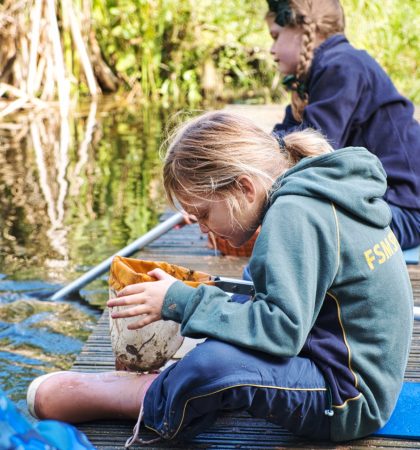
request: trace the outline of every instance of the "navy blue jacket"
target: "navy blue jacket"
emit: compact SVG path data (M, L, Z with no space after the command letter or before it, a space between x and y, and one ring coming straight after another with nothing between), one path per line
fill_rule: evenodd
M315 53L307 85L309 102L304 111L302 124L293 119L290 104L286 109L286 113L283 123L275 125L274 132L281 134L299 129L310 127L320 130L328 138L335 149L352 146L365 147L380 159L387 174L388 189L384 197L388 202L401 207L420 209L420 125L414 118L414 107L410 101L398 93L391 80L377 62L364 51L358 50L351 46L345 36L339 34L329 38L318 47Z

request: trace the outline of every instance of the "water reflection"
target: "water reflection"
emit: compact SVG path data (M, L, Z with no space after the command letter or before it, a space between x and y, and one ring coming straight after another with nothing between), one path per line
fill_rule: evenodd
M60 284L73 280L83 271L101 261L150 229L164 205L160 181L160 165L158 149L167 112L154 105L133 105L120 109L115 107L115 101L104 100L101 104L93 103L71 114L53 109L18 116L11 122L0 124L0 383L19 405L24 405L24 393L28 381L38 374L53 370L69 368L100 313L93 306L103 304L106 296L106 283L103 277L82 290L82 297L75 297L59 303L48 302L48 298Z
M22 277L22 270L26 273L43 272L41 279L69 280L69 271L77 270L76 265L90 265L144 233L156 220L157 212L163 204L160 182L160 164L157 153L162 130L162 111L153 106L133 106L126 110L111 109L109 104L97 105L93 102L86 111L78 112L68 119L69 139L62 138L63 123L56 111L46 111L36 115L19 116L11 129L9 124L0 124L1 141L0 162L0 199L2 232L0 236L0 267L7 267L6 274Z

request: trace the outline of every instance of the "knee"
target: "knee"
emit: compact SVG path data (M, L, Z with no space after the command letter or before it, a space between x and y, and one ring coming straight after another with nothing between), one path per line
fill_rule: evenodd
M229 376L234 370L235 363L238 359L236 354L239 350L234 346L220 341L212 340L208 340L198 346L184 357L182 361L182 370L187 373L197 381L197 384L206 384Z
M77 374L72 372L56 372L39 377L32 382L28 389L27 396L27 403L29 411L35 418L42 419L50 419L61 420L57 415L57 405L59 405L63 390L69 389L73 389L77 383Z
M39 419L54 419L50 406L51 405L51 401L54 397L54 392L57 390L56 381L54 378L45 379L45 381L42 381L42 377L39 379L34 380L33 384L29 387L27 401L29 410L33 416ZM43 383L33 386L38 382L42 382ZM30 400L30 396L32 397Z
M52 407L51 394L53 392L48 384L45 384L37 391L33 408L34 412L34 416L39 419L56 419L55 412L54 408Z

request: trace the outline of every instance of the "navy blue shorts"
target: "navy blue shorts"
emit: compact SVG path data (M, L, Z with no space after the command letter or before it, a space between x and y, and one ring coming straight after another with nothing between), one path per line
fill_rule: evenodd
M330 418L324 413L329 406L326 384L322 373L310 359L300 357L280 358L260 352L234 346L217 340L208 339L187 354L183 359L164 370L154 381L148 390L144 402L144 424L164 438L184 440L189 439L203 431L212 424L221 412L246 411L253 416L279 425L299 436L306 436L312 439L330 439Z
M420 245L420 210L405 208L401 208L391 204L387 204L390 206L392 213L392 220L390 226L397 238L400 244L402 249L408 249Z

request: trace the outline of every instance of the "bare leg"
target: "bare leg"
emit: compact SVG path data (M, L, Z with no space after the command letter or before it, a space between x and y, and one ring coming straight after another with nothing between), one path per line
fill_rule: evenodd
M125 372L80 373L73 372L65 372L46 379L37 389L35 399L35 412L39 418L59 420L72 423L78 423L92 420L112 418L117 419L137 419L146 391L158 374L141 374Z

